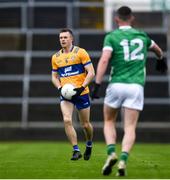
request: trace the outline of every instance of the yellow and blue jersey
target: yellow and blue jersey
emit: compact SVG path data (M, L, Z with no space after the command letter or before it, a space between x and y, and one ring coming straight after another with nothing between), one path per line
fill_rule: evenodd
M64 53L63 54L62 49L56 53L52 56L52 70L53 72L57 72L60 78L61 86L62 86L67 83L71 83L72 84L77 88L77 87L81 87L86 77L86 71L84 67L92 62L86 50L76 46L73 46L72 50L68 53ZM89 89L87 86L84 91L83 91L81 95L89 93Z

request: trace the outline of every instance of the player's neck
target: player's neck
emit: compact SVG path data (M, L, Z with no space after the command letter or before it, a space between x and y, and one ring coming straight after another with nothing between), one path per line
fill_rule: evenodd
M68 47L62 48L62 52L64 53L68 53L72 51L74 47L72 44Z
M118 24L119 28L121 26L131 26L131 23L127 22L122 22Z
M117 22L119 27L124 27L122 26L131 27L133 23L133 19L130 19L125 21L121 20L120 20Z

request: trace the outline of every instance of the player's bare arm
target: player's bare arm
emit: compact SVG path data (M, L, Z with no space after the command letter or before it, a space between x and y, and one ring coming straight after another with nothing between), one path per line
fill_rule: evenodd
M152 51L156 54L157 58L156 66L156 70L162 73L166 73L168 68L167 64L163 55L163 52L161 48L155 43L154 43L150 49Z
M163 52L161 48L155 43L154 43L150 49L150 50L154 52L159 59L161 59L163 56Z
M110 50L105 50L107 49L103 50L102 54L97 67L97 72L95 82L93 85L91 93L91 97L93 101L93 99L98 99L99 97L99 91L100 85L103 79L103 77L105 73L110 59L112 54L112 51Z
M83 82L82 86L85 87L89 85L89 84L93 79L95 75L95 73L94 68L92 64L89 64L85 66L85 69L87 73L87 75L84 82Z
M61 85L58 74L57 72L52 72L52 82L56 88L59 88L57 89L61 88Z
M110 59L112 52L113 51L107 50L103 50L102 54L97 67L96 82L96 83L101 84L101 83L103 79L103 77L105 73Z

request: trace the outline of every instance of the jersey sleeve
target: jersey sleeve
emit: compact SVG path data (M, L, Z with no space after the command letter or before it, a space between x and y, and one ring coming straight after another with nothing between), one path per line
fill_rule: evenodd
M89 55L85 49L80 49L80 55L81 61L84 66L91 63L91 60Z
M112 38L111 40L110 34L107 34L104 39L103 50L105 50L105 49L113 51Z
M52 69L53 72L57 72L58 68L57 64L56 63L56 55L53 55L51 59Z

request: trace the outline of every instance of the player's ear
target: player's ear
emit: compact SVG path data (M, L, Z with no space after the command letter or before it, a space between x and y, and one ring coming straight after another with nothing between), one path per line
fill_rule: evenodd
M116 16L115 15L114 20L116 23L117 25L119 22L119 18L120 17Z
M74 40L74 38L72 34L70 34L70 37L73 42Z
M74 37L72 35L71 37L72 41L74 41Z
M72 35L71 40L72 38L72 44L74 44L74 37Z
M133 22L135 18L133 15L130 17L130 21Z

